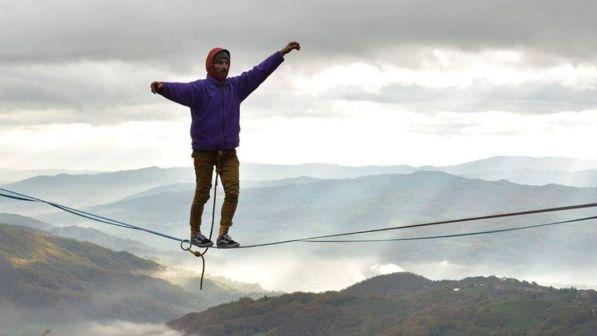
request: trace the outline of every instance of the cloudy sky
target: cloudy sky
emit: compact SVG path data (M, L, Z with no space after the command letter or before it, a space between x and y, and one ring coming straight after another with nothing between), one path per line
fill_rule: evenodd
M379 164L449 164L499 155L560 156L596 159L597 127L597 2L589 1L376 0L372 1L266 0L210 2L191 0L153 1L121 0L84 1L0 0L0 168L31 169L49 168L110 170L155 166L191 166L188 109L149 92L149 83L154 80L186 82L205 77L204 57L213 46L227 47L232 53L231 75L240 74L292 40L300 41L303 50L289 54L278 70L242 104L240 161L282 163L326 162L354 165Z

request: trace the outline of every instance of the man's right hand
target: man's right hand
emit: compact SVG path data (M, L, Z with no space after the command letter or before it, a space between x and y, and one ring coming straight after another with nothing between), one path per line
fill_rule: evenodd
M300 50L301 47L299 43L295 41L291 42L289 42L286 47L279 51L284 55L285 55L292 51L293 50Z
M155 81L150 84L150 86L151 92L155 94L161 92L164 86L162 82Z

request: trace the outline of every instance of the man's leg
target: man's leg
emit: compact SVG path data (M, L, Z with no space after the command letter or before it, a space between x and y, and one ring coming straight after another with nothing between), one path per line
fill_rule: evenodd
M212 183L211 184L213 169L215 161L215 155L213 152L201 151L194 151L193 154L195 171L196 183L195 193L190 212L190 220L189 220L191 232L191 237L194 237L200 231L201 221L204 205L209 200Z
M237 207L239 195L239 161L236 154L236 150L231 150L226 152L221 161L221 176L220 176L225 193L225 199L221 211L220 232L219 236L227 233L231 225Z

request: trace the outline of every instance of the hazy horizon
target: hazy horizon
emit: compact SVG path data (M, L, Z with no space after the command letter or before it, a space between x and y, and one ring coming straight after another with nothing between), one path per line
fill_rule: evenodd
M430 166L443 167L468 163L496 158L519 158L542 159L561 159L568 160L595 161L597 164L597 157L593 158L589 157L549 156L496 155L494 156L482 156L470 160L449 162L444 164L420 163L416 164L407 162L398 162L390 164L362 163L364 164L346 164L338 162L309 161L292 163L270 162L241 161L241 164L266 165L287 166L312 165L335 165L349 167L364 167L373 166L386 167L406 165L416 168ZM147 168L160 168L164 169L177 168L192 168L192 160L189 160L189 165L173 166L169 166L151 165L125 168L101 169L72 169L68 167L18 167L0 166L0 169L11 170L37 170L41 171L50 170L62 171L83 172L112 172L124 170L135 170Z

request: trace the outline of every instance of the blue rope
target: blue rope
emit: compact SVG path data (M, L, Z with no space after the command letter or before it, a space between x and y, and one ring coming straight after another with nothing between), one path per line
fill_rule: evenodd
M397 226L373 229L341 233L308 237L285 240L258 244L241 246L240 248L248 248L284 244L294 242L301 242L319 240L336 237L362 234L398 230L420 227L431 226L480 220L509 217L527 215L541 213L554 212L594 207L597 207L597 203L588 203L586 204L581 204L568 206L549 208L521 211L519 212L503 213L481 216L437 221L413 224L401 226Z
M378 239L343 240L306 240L302 242L317 243L355 243L378 242L404 241L415 240L438 239L445 238L480 235L512 231L513 231L557 225L590 220L597 219L597 215L588 217L562 221L548 223L501 229L473 232L432 236L431 236L400 238Z
M0 188L1 191L7 192L13 195L9 195L4 193L0 193L0 196L2 196L14 199L35 202L44 203L75 215L99 222L115 226L136 230L142 231L180 242L186 242L186 240L168 235L163 233L119 221L73 208L38 198L22 194L14 191L8 190L4 188Z
M435 225L471 221L476 221L484 219L518 216L541 213L596 207L597 203L584 204L507 213L440 221L431 222L358 231L326 235L286 240L250 245L245 245L238 248L250 248L277 245L295 242L343 243L358 242L381 242L413 240L434 239L478 235L520 230L589 220L597 218L597 216L587 217L563 221L519 227L455 234L406 238L375 239L353 240L326 240L326 238L394 230ZM0 193L0 196L18 200L44 203L75 215L111 225L142 231L180 242L181 246L185 243L189 243L189 248L182 249L194 253L190 249L191 241L175 237L155 231L87 212L19 193L2 188L0 190L11 194Z

